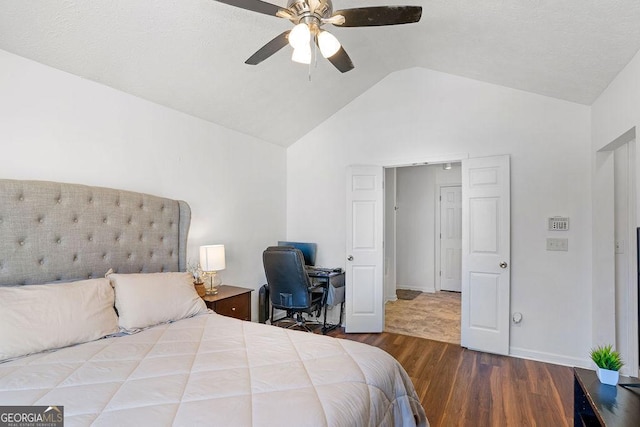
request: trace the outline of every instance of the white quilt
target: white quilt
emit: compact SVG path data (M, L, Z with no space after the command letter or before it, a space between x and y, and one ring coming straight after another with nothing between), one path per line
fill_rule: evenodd
M151 328L134 335L104 339L52 352L38 354L0 364L0 405L64 405L65 426L87 425L124 426L202 425L223 426L400 426L429 425L410 379L398 362L384 351L364 344L238 320L211 313Z

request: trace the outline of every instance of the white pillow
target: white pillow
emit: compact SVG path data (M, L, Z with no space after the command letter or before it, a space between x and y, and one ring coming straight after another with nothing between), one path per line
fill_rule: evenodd
M74 282L12 287L0 287L0 361L28 354L90 341L118 332L117 316L113 308L114 302L114 293L107 279L102 278Z
M118 312L118 322L121 329L128 332L132 332L150 326L189 317L207 311L206 304L198 295L193 284L193 276L189 273L173 272L169 273L111 274L107 276L115 290L115 305Z

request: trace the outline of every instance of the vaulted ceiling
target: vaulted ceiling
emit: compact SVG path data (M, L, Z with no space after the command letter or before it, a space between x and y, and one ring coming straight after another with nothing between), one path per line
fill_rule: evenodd
M351 28L327 27L340 41L355 63L355 70L342 74L323 58L311 67L291 62L289 46L257 66L244 65L244 61L269 40L292 26L289 21L233 7L211 0L0 0L0 48L33 60L282 146L290 145L390 73L412 67L422 67L588 105L592 103L640 48L640 2L633 0L334 0L334 9L395 4L422 5L422 20L416 24L387 27ZM274 0L274 4L286 7L286 0Z

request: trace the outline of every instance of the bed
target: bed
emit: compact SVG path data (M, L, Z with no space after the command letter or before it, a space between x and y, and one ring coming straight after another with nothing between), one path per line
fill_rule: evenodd
M192 285L186 269L186 244L191 212L187 203L133 192L71 184L35 181L0 180L0 403L6 406L63 406L65 426L101 425L332 426L425 426L429 425L410 378L398 362L384 351L365 344L224 317L206 309Z

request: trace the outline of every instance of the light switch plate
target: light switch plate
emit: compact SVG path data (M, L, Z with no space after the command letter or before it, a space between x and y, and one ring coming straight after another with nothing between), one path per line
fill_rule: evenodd
M546 250L549 251L568 251L568 239L566 238L547 238L546 241Z

